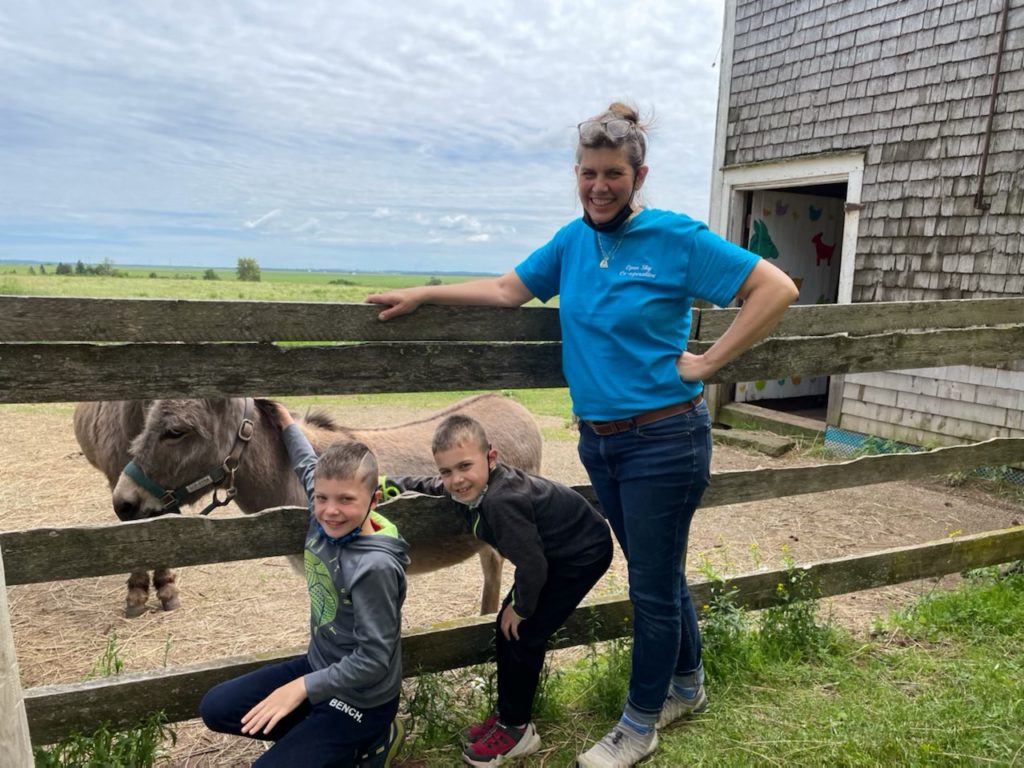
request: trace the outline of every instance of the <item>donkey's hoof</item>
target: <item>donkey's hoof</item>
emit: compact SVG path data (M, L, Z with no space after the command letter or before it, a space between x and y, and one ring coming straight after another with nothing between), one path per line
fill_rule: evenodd
M136 618L147 612L147 607L145 603L139 604L126 603L125 608L125 618Z
M178 609L180 606L180 602L177 596L166 599L161 599L162 607L164 611L170 611Z

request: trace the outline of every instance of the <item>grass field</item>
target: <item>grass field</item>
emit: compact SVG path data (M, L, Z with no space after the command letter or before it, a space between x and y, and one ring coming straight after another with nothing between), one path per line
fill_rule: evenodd
M113 277L55 274L56 264L45 265L46 274L39 274L39 264L0 263L0 295L80 296L84 297L311 301L362 302L367 293L424 284L433 279L446 283L457 283L480 277L476 275L433 275L402 273L364 273L291 270L262 270L260 282L237 281L234 269L213 269L219 280L203 279L205 268L137 267L116 267L124 276Z

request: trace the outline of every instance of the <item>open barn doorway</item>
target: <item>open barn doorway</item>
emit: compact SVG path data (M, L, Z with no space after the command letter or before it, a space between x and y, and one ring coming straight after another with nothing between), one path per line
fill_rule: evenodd
M744 223L741 243L785 272L795 281L800 293L796 304L835 304L838 300L844 209L848 184L841 182L743 191ZM733 384L732 401L740 403L755 403L760 406L825 422L830 382L828 376L803 376L795 374L785 378L739 382Z
M794 279L800 291L797 304L844 303L851 302L864 161L862 153L849 153L720 169L713 179L710 224L718 233L771 261ZM791 416L794 423L805 422L806 428L793 431L820 433L827 424L838 424L841 401L841 377L809 376L798 372L776 380L734 382L709 386L707 394L715 419L725 422L724 408L760 409Z

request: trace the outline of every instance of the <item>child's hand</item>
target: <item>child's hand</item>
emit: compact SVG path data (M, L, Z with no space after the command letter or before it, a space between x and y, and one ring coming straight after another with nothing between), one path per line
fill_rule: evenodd
M379 475L378 486L381 493L380 503L387 502L400 496L402 492L401 488L389 481L386 475Z
M504 637L508 640L514 639L519 641L518 626L523 620L514 610L511 602L502 612L501 616L500 627Z
M273 410L269 412L270 417L279 430L283 430L288 426L295 422L288 408L281 403L274 401L270 401L273 406Z
M246 735L253 735L261 732L266 735L277 725L280 720L291 712L308 697L303 676L292 681L276 689L249 711L241 720L242 725L241 734Z

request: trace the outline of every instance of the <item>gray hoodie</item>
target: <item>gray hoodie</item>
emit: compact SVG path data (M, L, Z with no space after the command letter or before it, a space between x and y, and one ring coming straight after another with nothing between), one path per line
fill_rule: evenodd
M342 546L325 535L312 513L313 480L316 456L306 437L295 424L282 431L292 464L310 499L310 524L306 536L304 559L310 599L310 641L307 658L314 671L304 677L308 698L315 704L335 697L356 707L376 707L399 696L401 680L401 608L406 595L405 568L409 565L408 545L391 522L376 512L371 513L374 535L360 535Z

